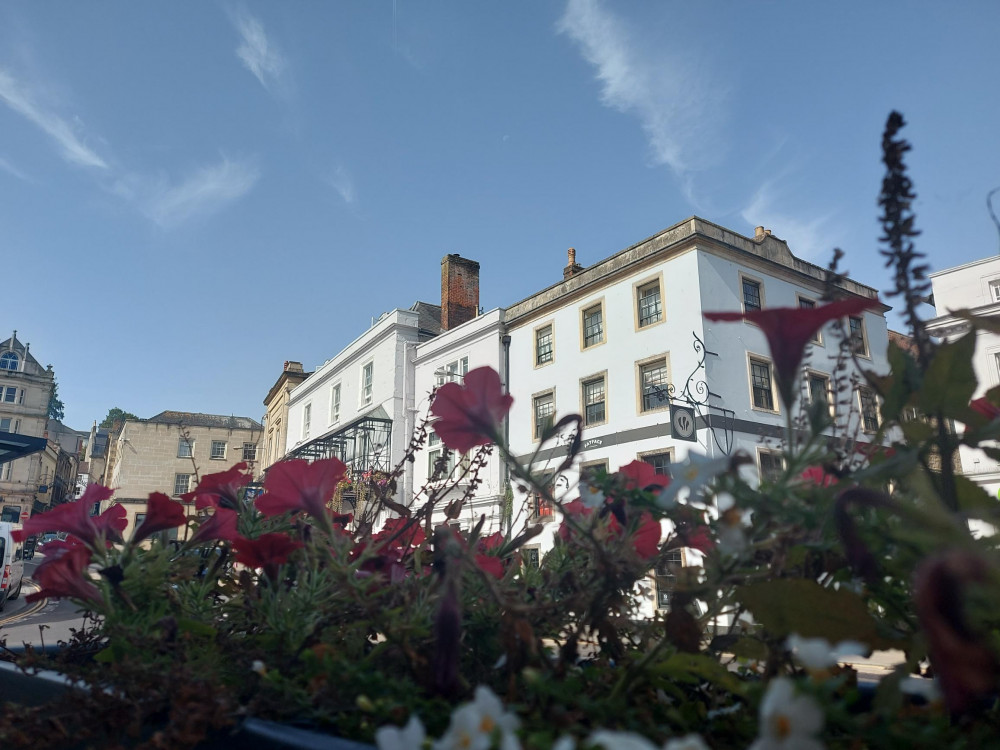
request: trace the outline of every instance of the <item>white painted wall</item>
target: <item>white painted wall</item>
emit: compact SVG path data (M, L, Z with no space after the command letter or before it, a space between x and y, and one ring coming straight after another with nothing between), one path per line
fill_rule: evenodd
M968 327L951 313L961 309L968 309L982 316L1000 316L1000 305L991 288L991 282L1000 285L1000 257L990 257L981 260L937 272L930 275L937 317L928 323L928 330L945 340L951 340L964 334ZM973 364L978 386L975 396L980 396L991 388L1000 385L1000 335L982 331L977 334ZM1000 464L980 450L961 445L960 452L963 472L995 497L1000 489Z
M798 294L818 300L821 294L820 282L801 278L789 270L761 260L750 266L746 259L694 246L688 251L614 279L575 298L557 301L554 306L511 328L511 390L515 398L509 421L513 454L527 458L539 445L533 438L533 396L554 387L556 416L583 412L581 380L606 370L607 423L584 429L584 447L580 463L606 460L611 472L648 453L672 451L674 461L684 460L690 449L711 456L724 456L708 429L698 430L696 442L678 440L669 435L669 409L642 413L637 363L666 353L672 382L680 390L701 356L693 349L695 332L712 352L699 376L718 397L712 402L734 410L736 419L762 424L779 434L786 421L774 386L775 411L763 411L752 406L748 352L770 360L766 337L758 327L745 323L709 323L703 319L703 311L742 310L742 272L761 282L764 307L798 307ZM660 277L665 321L642 329L636 328L634 311L637 286ZM887 372L888 329L882 312L864 313L870 355L861 359L862 366L880 373ZM605 343L581 349L581 312L602 299L604 305ZM831 375L837 348L830 329L809 356L811 367ZM535 363L535 329L550 324L554 327L554 361L539 367ZM756 431L735 432L733 451L744 450L756 459L759 448L777 447L778 439L764 440ZM556 482L567 500L576 497L579 463ZM545 523L545 532L536 541L544 552L552 546L559 517ZM528 522L526 495L515 493L515 512L522 524ZM540 470L557 466L561 458L543 455L533 468ZM645 429L638 438L622 434Z
M312 440L338 431L357 419L381 407L393 421L391 439L390 464L395 466L401 459L409 438L404 425L406 409L412 402L412 388L407 388L405 355L407 347L416 344L418 336L418 316L416 312L398 309L384 315L377 323L334 357L316 369L315 373L292 391L289 402L286 453ZM362 380L364 368L369 362L374 365L372 399L367 405L363 400ZM333 387L338 384L341 388L341 403L339 419L333 420L331 412L331 396ZM307 436L303 436L303 416L307 405L311 405L310 429Z
M503 377L505 368L502 340L503 309L494 309L416 346L413 361L414 404L410 431L430 414L431 396L437 382L436 371L467 357L469 371L485 365L491 367ZM470 500L464 507L459 520L464 531L474 526L480 516L486 516L485 534L500 530L500 504L504 488L504 465L495 450L486 467L479 474L481 483ZM413 467L412 486L417 491L428 485L430 447L426 444L417 454ZM443 493L436 504L435 523L444 523L443 507L449 502L463 495L468 485L463 483ZM454 485L447 482L436 482L432 487L443 490ZM411 492L403 497L413 497Z

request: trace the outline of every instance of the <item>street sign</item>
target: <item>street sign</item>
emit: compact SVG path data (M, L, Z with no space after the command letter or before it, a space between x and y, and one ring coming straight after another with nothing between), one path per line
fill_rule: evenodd
M693 409L675 404L671 404L670 410L671 426L672 435L677 439L695 442L697 441L696 428L695 413Z

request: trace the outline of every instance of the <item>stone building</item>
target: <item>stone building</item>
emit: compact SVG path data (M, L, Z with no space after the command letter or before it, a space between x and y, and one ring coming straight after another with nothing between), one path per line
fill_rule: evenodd
M262 424L264 432L258 466L258 475L262 475L268 467L285 456L286 452L289 403L292 390L312 374L304 372L302 363L293 361L285 361L282 372L264 399L265 413Z
M25 521L33 512L44 510L50 503L49 489L55 477L59 455L58 443L49 444L47 437L48 409L55 382L52 367L43 367L30 352L30 345L20 343L15 330L11 337L0 343L0 432L34 439L35 444L30 455L0 464L0 521Z
M116 435L105 473L108 484L115 492L109 503L119 503L126 507L128 517L126 539L136 524L144 518L147 498L154 491L177 497L195 487L198 477L226 470L244 460L252 469L256 466L263 427L252 418L173 411L165 411L149 419L125 421Z

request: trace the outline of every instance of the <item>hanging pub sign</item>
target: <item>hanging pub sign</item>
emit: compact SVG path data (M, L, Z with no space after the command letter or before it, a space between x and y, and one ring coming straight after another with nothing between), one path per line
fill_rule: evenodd
M670 409L671 432L673 437L677 439L695 442L697 440L696 433L696 427L695 414L694 409L676 404L671 404Z

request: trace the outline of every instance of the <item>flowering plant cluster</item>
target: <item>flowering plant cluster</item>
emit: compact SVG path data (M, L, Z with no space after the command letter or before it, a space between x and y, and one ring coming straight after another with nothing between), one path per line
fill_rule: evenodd
M676 750L987 747L1000 733L1000 556L996 536L970 531L1000 524L1000 504L954 470L960 444L1000 458L1000 388L973 401L977 386L971 362L977 330L1000 331L995 322L968 316L970 333L950 343L934 343L912 313L914 348L889 350L890 374L861 374L881 399L881 424L873 436L842 434L853 384L846 376L834 385L832 403L803 398L799 375L817 329L877 304L876 299L832 299L812 309L707 314L712 322L750 319L769 339L786 422L779 472L758 482L745 454L708 458L693 451L663 475L639 460L556 492L546 477L511 456L502 426L512 402L495 371L482 367L439 389L431 408L434 429L446 448L473 456L461 471L476 473L493 451L508 462L514 482L558 511L554 548L536 562L526 551L539 525L486 532L484 517L458 531L464 498L443 504L439 484L399 502L395 473L357 477L372 489L363 519L338 512L348 468L337 459L280 462L269 469L262 494L248 498L246 466L207 476L178 501L154 492L144 522L124 540L125 518L119 505L92 517L88 510L112 491L93 485L83 498L28 521L23 532L67 531L67 541L46 544L33 598L70 598L91 613L89 624L55 657L27 651L24 667L55 666L94 687L41 709L7 709L0 718L0 738L28 737L33 748L116 743L124 732L146 747L188 747L250 715L293 721L393 750L541 749ZM883 195L888 258L899 269L896 291L911 312L923 291L921 266L913 266L911 197L898 157L905 150L892 117L884 145L889 173ZM566 415L544 433L542 443L565 438L566 455L556 473L574 466L581 450L580 416ZM851 661L890 648L902 657L876 684L863 685ZM652 576L669 581L669 607L650 616L645 609ZM841 330L841 357L857 361L849 335ZM405 462L424 444L426 424L410 444Z

